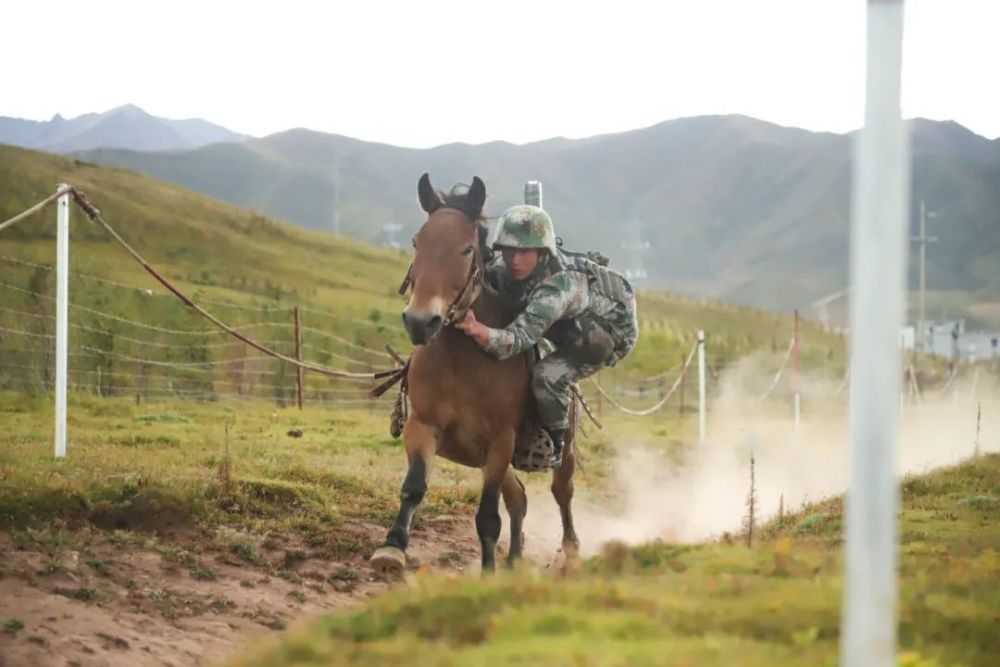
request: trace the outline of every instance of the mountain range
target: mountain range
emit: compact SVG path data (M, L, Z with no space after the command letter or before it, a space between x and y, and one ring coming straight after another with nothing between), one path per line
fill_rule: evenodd
M812 302L846 286L852 149L857 133L835 134L784 127L742 115L686 117L636 130L581 139L556 138L522 145L500 142L473 145L457 143L426 149L404 148L298 128L268 136L165 152L103 148L75 151L77 159L144 172L311 229L342 233L380 244L392 240L404 245L422 221L415 193L417 179L425 170L442 189L481 176L487 183L491 216L521 201L525 180L542 180L545 203L567 248L603 250L618 268L635 271L639 285L778 310L807 309ZM950 304L961 293L961 312L974 318L981 302L1000 303L1000 140L988 140L951 121L910 120L913 152L912 228L916 231L920 199L932 213L927 231L938 238L928 249L927 282L932 306ZM910 281L916 285L916 261L910 262Z
M248 137L201 119L171 120L154 116L129 103L102 113L89 113L68 120L57 114L48 121L37 121L8 117L0 117L0 143L58 153L65 153L96 148L121 148L142 151L163 151L193 149L212 143L245 141Z

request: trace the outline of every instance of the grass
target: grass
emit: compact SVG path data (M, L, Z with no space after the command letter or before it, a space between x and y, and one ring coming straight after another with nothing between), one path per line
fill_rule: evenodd
M486 579L440 576L416 577L410 585L349 612L325 615L229 663L249 667L337 664L388 665L402 660L419 665L509 664L584 665L836 665L842 585L840 499L830 499L762 527L763 540L753 547L721 543L687 546L656 543L636 548L610 545L603 555L586 561L580 571L558 579L529 570ZM1000 606L1000 588L996 583L1000 534L997 506L967 499L986 497L1000 485L1000 455L993 455L904 482L900 525L899 665L993 665L1000 652L1000 636L996 631Z
M332 554L357 555L371 546L356 527L362 524L388 527L398 507L398 495L406 467L402 441L388 435L389 401L378 402L377 409L278 408L266 402L229 403L167 402L137 405L129 398L101 398L79 393L70 393L68 458L56 461L52 453L53 405L48 401L25 401L23 394L0 391L0 410L6 427L0 434L0 528L21 530L27 540L55 553L69 538L53 527L91 525L108 532L111 539L127 545L145 534L199 531L209 534L214 545L249 565L259 561L264 541L271 532L299 534L309 546ZM585 469L580 482L597 491L613 476L615 439L624 437L662 450L682 448L693 416L663 415L652 432L642 420L608 415L606 431L593 431L579 444ZM480 473L441 459L437 463L421 513L429 517L474 512L481 486ZM547 475L530 475L527 483L547 485ZM301 438L287 436L292 429L303 431Z
M111 223L166 276L232 325L258 325L251 333L287 354L293 353L292 306L314 309L302 312L304 359L356 371L391 365L387 358L354 346L380 351L387 342L403 353L411 348L398 324L403 301L395 292L409 260L406 254L298 228L143 175L22 149L0 146L0 220L16 214L50 192L55 182L70 182L85 190ZM73 307L71 376L80 389L102 396L143 395L183 392L212 400L224 393L249 394L287 404L294 400L294 375L288 366L272 360L249 361L207 374L202 370L143 366L125 357L194 364L257 355L238 342L226 347L218 335L180 336L144 329ZM716 302L646 292L639 294L640 341L632 356L607 374L609 381L654 374L675 366L692 345L700 328L708 332L709 361L718 369L752 351L770 352L775 368L792 332L792 318ZM0 254L43 265L40 269L0 260L0 281L39 294L35 296L0 286L0 338L0 385L41 394L51 385L49 342L43 337L54 333L50 317L54 309L54 227L50 210L0 234ZM156 283L100 229L75 212L72 218L72 304L163 328L193 330L212 328ZM803 367L840 378L844 361L843 340L807 322L803 324ZM313 399L360 398L359 386L307 374L306 396ZM150 292L112 285L98 279L142 287Z
M280 409L264 404L218 406L194 403L136 406L129 400L70 395L69 456L64 460L53 459L51 437L52 408L45 404L29 412L6 412L0 445L0 527L20 531L27 540L56 552L68 538L52 527L94 525L126 544L139 534L205 532L213 543L242 562L255 563L267 534L292 533L302 536L312 548L331 555L353 556L371 547L359 525L387 526L396 509L406 460L400 442L389 437L384 412ZM437 485L424 510L431 515L473 509L480 483L478 473L443 462L435 474ZM197 577L211 578L211 571L193 561L180 563ZM0 412L21 401L18 394L0 394ZM184 420L149 420L142 417L167 413L184 414ZM293 426L304 431L300 439L285 435ZM223 429L229 424L228 455Z
M216 576L201 557L209 548L225 553L230 562L256 566L274 537L292 535L298 544L273 574L295 583L350 591L357 583L349 568L323 582L306 582L291 569L304 554L341 561L368 554L395 512L405 465L400 441L388 437L389 400L346 407L293 409L291 369L274 361L247 361L222 372L148 368L123 359L129 356L195 364L247 356L242 345L226 346L210 333L181 339L73 309L69 458L52 460L51 345L53 271L0 261L0 279L38 294L0 288L0 327L36 333L36 337L0 332L0 528L16 542L47 553L46 573L59 577L59 554L99 529L115 544L160 551L164 568L184 570L196 581ZM557 664L731 664L827 664L834 662L839 619L841 505L835 500L807 507L761 529L762 541L751 550L735 545L613 547L562 581L527 571L483 581L421 575L412 587L297 631L245 664L387 663L403 658L422 664L485 664L544 661ZM143 176L25 150L0 146L0 220L18 213L65 180L83 188L122 234L170 278L233 325L260 324L260 337L291 354L290 307L304 305L330 314L305 313L307 360L358 370L387 366L387 361L355 347L410 349L396 323L402 304L395 290L408 262L402 254L302 230ZM998 460L989 457L948 472L907 480L903 487L901 643L906 664L982 664L996 646L996 577ZM776 370L792 330L791 318L713 302L643 292L640 296L640 343L628 359L601 379L610 386L673 368L703 328L708 334L708 357L715 370L755 353L762 377ZM189 309L167 296L99 230L74 213L72 267L72 304L176 330L207 328ZM680 454L689 446L696 384L692 373L686 386L687 415L677 414L679 396L653 420L604 415L609 428L583 442L580 486L598 493L612 474L616 439ZM479 494L479 473L441 461L421 514L472 514ZM0 254L51 266L55 255L51 211L0 235ZM844 365L843 339L804 323L801 362L808 371L839 381ZM345 395L361 396L357 385L307 375L306 399L329 401ZM154 597L166 616L187 604L165 590ZM61 593L84 602L99 602L101 593L88 588L65 588ZM95 280L92 276L153 289L152 294ZM102 576L109 564L92 558L84 563ZM187 393L201 400L163 399L162 393ZM180 545L164 536L178 533L196 538ZM629 399L640 407L656 400Z

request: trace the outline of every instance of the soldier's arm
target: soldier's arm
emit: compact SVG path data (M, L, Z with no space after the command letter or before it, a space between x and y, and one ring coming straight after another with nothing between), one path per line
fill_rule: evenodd
M562 281L546 281L539 286L523 311L505 328L488 328L484 349L500 359L505 359L520 353L537 343L554 323L562 318L567 309L571 295Z

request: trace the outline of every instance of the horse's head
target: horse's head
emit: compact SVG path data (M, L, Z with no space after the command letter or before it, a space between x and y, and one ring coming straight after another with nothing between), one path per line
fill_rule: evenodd
M410 276L412 283L412 295L402 317L407 332L413 344L426 344L432 341L446 323L449 309L466 294L478 255L478 237L486 194L484 182L476 176L467 190L456 187L448 194L441 193L431 185L429 177L426 173L419 180L418 193L421 206L429 218L413 238L414 255Z

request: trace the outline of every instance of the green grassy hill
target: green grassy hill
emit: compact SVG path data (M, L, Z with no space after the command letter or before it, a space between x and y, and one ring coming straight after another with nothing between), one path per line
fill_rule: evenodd
M85 191L119 232L167 276L230 324L255 326L248 332L287 353L293 352L292 307L303 306L305 359L352 370L386 366L390 361L380 351L387 342L405 353L410 347L397 323L404 303L395 292L409 262L405 254L318 232L307 231L145 176L28 150L0 146L0 219L11 216L47 195L60 182L70 182ZM202 335L172 334L147 328L198 331L212 326L168 294L97 227L75 210L72 216L71 344L78 355L71 363L74 377L102 395L126 393L141 385L151 392L172 390L209 393L270 393L283 400L290 398L292 370L280 362L253 360L240 377L156 366L158 362L203 364L256 355L239 343L228 346L218 331ZM51 210L0 234L0 314L0 385L44 391L51 379L36 369L51 363L49 336L53 333L54 263L54 214ZM640 294L641 340L634 354L613 373L618 379L651 375L675 366L703 328L709 335L710 362L717 368L753 350L783 351L792 332L791 319L746 308L655 293ZM816 369L842 366L842 340L805 325L803 358ZM343 384L316 377L309 379L310 397L327 399L347 390ZM271 375L271 382L262 382L254 373ZM145 328L107 316L142 322ZM130 359L152 360L145 365Z

